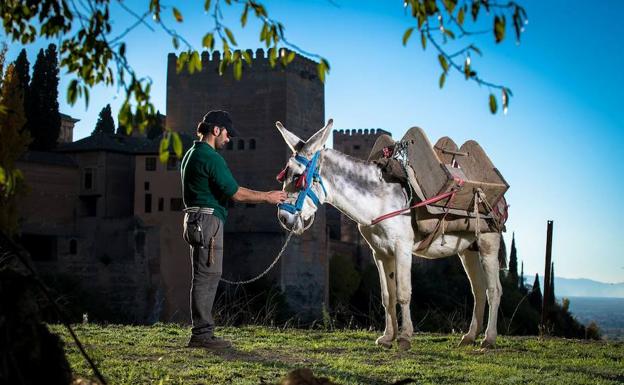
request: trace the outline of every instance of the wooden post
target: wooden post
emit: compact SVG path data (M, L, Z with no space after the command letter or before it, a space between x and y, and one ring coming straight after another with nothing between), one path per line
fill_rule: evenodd
M552 248L553 221L548 219L547 224L547 236L546 245L545 264L544 283L543 302L542 306L541 323L541 327L543 333L545 331L548 311L548 300L551 288L550 276L551 276Z

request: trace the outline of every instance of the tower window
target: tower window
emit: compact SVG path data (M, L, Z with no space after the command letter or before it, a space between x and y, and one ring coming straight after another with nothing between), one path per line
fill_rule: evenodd
M92 190L94 187L94 169L92 168L85 168L84 171L84 189L87 190Z
M256 140L254 139L250 139L249 144L249 149L251 150L255 150L256 148Z
M158 201L158 211L163 211L164 209L164 198L159 198Z
M238 142L237 149L240 150L244 150L245 146L244 140L242 139L241 138Z
M152 209L152 195L150 194L145 194L145 202L144 212L147 213L151 213Z

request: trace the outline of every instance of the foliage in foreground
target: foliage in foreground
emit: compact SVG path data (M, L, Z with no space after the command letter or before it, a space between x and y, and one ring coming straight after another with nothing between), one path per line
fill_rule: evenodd
M410 351L384 350L373 344L379 332L359 330L342 330L332 331L248 327L219 329L220 333L233 341L234 349L215 353L199 349L189 349L184 347L190 332L189 328L171 324L146 327L86 324L77 326L76 331L110 384L275 384L291 370L304 367L310 368L316 376L327 377L339 384L390 384L410 377L420 384L491 383L590 384L615 384L624 382L624 373L621 369L624 358L624 344L620 342L588 342L555 338L543 340L535 338L499 337L497 350L483 351L471 347L456 348L460 335L416 334ZM54 325L52 330L60 333L65 341L69 360L76 375L90 377L91 373L66 331L60 326Z

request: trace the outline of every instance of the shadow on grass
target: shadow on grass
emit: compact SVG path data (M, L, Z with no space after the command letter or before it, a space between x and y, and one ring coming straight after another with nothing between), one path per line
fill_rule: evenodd
M266 376L259 376L259 382L268 384L279 383L279 379L284 377L290 372L296 369L307 368L311 370L318 377L327 377L332 378L339 384L346 382L373 385L387 385L395 383L410 383L408 382L401 382L402 378L386 381L374 376L350 372L345 370L327 367L324 363L309 358L305 358L294 354L290 354L280 351L266 351L262 350L246 351L238 349L234 348L218 350L211 350L210 353L226 361L256 362L260 364L267 369ZM270 374L276 371L280 372L280 375L276 377Z

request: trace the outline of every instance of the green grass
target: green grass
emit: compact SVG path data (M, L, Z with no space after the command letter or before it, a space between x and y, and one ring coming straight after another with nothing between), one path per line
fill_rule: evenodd
M190 332L189 328L171 324L160 324L152 326L76 325L76 332L106 378L111 385L134 384L202 384L275 384L292 369L307 367L317 376L327 377L339 384L389 384L410 377L420 384L514 384L518 383L555 384L620 384L624 382L624 342L590 342L552 338L540 340L534 337L511 337L499 336L497 349L484 351L474 347L456 348L460 335L418 334L413 337L411 350L405 352L377 347L373 342L379 333L367 331L345 330L328 332L316 330L280 329L255 326L219 329L219 334L233 340L234 349L216 353L201 349L189 349L184 347ZM92 377L92 373L65 329L55 324L51 329L62 336L71 366L76 374L83 377Z

